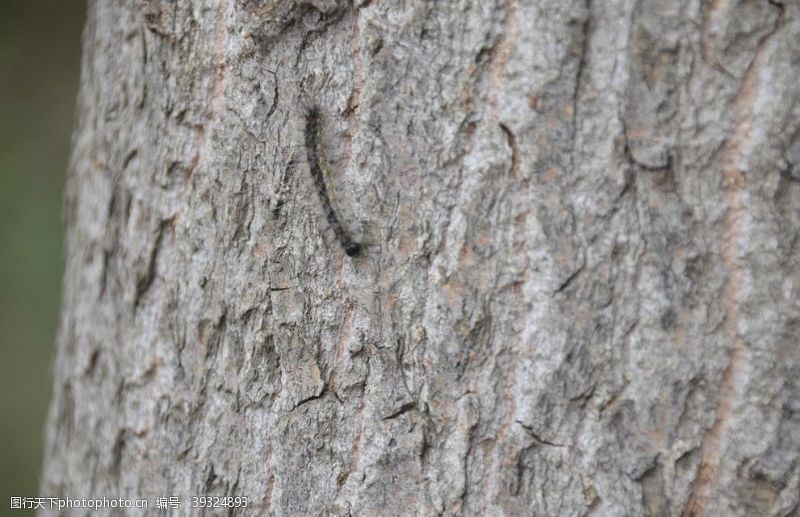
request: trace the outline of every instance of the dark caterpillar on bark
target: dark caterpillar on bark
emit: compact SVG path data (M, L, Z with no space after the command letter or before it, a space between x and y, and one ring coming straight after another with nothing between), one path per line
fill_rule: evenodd
M318 148L318 139L321 128L321 114L318 106L313 105L307 110L305 129L305 143L310 172L327 219L333 230L336 237L346 254L352 258L361 252L361 244L353 240L334 210L330 199L320 163Z

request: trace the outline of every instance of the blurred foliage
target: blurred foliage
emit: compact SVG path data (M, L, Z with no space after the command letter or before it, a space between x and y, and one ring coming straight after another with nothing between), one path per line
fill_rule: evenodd
M1 0L0 5L0 168L0 380L0 484L2 495L0 514L21 515L32 512L10 509L10 496L37 496L43 449L43 432L50 392L51 365L58 313L62 267L61 195L67 166L80 68L80 37L85 14L85 2L81 0Z

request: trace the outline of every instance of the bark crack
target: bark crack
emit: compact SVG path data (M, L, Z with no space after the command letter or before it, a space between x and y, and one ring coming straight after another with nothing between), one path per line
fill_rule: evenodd
M404 404L398 409L389 415L383 418L382 420L389 420L394 419L412 410L416 409L417 405L417 401L413 401Z
M146 268L144 274L137 280L133 306L135 311L139 306L143 297L153 284L157 273L157 262L161 249L165 230L174 223L174 218L170 218L162 221L158 227L153 247L150 252Z
M520 172L520 152L516 137L512 131L505 124L501 123L498 125L505 135L509 146L512 152L512 159L511 170L517 180L521 179Z
M326 395L328 391L328 385L323 385L321 390L317 393L304 398L298 401L295 405L290 411L291 412L303 405L312 401L321 399Z
M516 423L520 425L535 441L541 444L556 447L565 447L565 445L553 442L540 437L537 433L535 433L532 427L525 424L522 421L516 420Z
M584 259L579 267L565 279L553 293L553 295L559 294L568 288L572 283L586 267L586 261L584 256Z
M587 65L592 26L591 23L592 19L591 12L591 0L586 0L584 7L586 11L586 18L582 24L581 33L583 38L581 42L581 50L578 59L577 69L575 77L575 88L573 93L572 120L573 131L577 136L578 128L578 115L579 99L583 86L585 72ZM577 150L574 147L577 142L577 138L573 138L573 153L572 151L573 161L572 166L575 167L575 154Z

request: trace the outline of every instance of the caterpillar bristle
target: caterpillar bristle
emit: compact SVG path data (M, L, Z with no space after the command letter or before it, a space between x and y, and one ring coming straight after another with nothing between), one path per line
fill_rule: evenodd
M319 147L319 137L321 129L321 113L318 105L313 104L308 107L306 114L305 135L305 143L310 172L326 217L331 226L338 241L347 255L351 257L357 256L361 251L361 245L352 239L346 229L342 224L331 203L321 166Z

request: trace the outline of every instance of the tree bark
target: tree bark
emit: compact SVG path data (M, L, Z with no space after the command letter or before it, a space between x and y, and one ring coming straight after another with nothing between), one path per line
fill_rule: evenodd
M247 496L248 506L231 514L316 515L800 515L800 43L800 8L795 1L476 0L387 2L380 0L152 0L91 3L85 33L79 115L65 200L67 262L42 491L45 496L91 497ZM363 247L352 259L337 243L306 158L306 112L312 104L321 108L316 147L338 222Z

